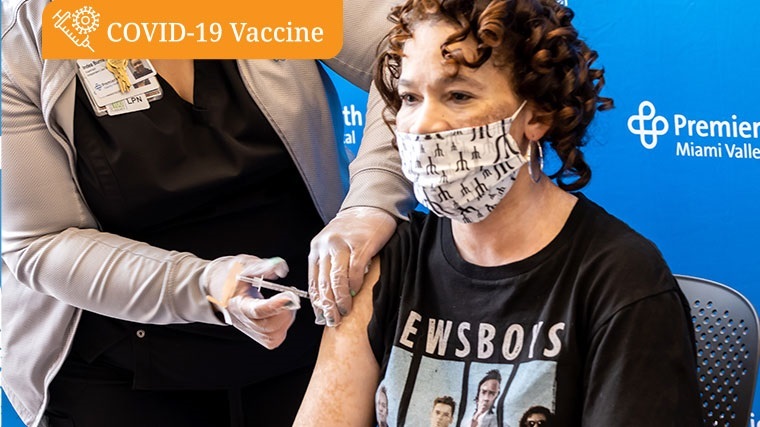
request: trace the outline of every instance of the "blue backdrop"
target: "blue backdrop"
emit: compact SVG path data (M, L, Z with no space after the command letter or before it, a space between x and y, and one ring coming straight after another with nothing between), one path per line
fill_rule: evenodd
M569 0L569 6L577 12L575 23L589 45L601 54L597 65L605 67L607 83L603 94L615 98L616 109L599 114L592 128L586 153L595 175L585 193L658 245L674 272L706 278L729 285L745 295L757 306L760 301L760 289L755 286L760 273L756 244L760 239L760 188L751 180L760 177L760 38L756 33L760 20L752 2L691 0L641 0L634 2L595 0ZM335 82L341 95L345 148L356 153L363 129L366 94L337 78ZM4 400L2 421L6 427L21 425ZM760 407L760 393L755 393L755 407Z

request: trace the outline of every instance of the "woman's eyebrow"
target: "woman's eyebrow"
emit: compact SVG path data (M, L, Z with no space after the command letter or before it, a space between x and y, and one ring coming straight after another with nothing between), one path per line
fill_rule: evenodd
M437 79L436 83L447 84L457 83L461 83L473 86L479 89L483 89L487 86L477 80L467 76L461 73L457 73L456 75L452 76L448 76Z
M407 79L401 78L403 79L399 79L397 83L397 86L404 86L408 87L413 85L413 81L409 79Z
M473 86L478 89L485 89L485 85L477 80L464 75L460 73L453 76L443 76L434 80L433 85L438 86L446 85L456 83L461 83ZM416 85L414 80L406 78L400 78L397 83L398 88L402 86L407 87Z

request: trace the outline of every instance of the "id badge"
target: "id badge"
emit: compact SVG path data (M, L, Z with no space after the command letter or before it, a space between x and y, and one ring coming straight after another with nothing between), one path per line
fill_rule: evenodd
M131 85L129 91L121 92L117 81L111 72L106 69L105 60L98 60L78 60L77 75L82 83L93 110L98 117L106 115L118 115L150 108L150 102L163 98L163 93L150 61L146 59L142 60L128 60L127 72Z

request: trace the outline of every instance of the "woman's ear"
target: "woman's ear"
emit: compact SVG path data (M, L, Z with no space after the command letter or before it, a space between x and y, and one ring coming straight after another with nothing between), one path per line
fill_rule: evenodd
M551 126L551 115L538 113L532 103L528 103L525 108L524 121L523 127L525 136L531 141L538 141L545 136Z

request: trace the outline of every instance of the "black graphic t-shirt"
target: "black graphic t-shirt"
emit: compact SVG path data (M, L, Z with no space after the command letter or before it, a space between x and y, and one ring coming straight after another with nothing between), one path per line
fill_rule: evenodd
M697 426L700 419L693 340L687 304L656 246L579 193L579 199L562 231L546 248L521 261L497 267L479 267L462 259L454 245L450 220L416 214L410 223L403 224L381 255L381 276L374 295L374 313L368 328L370 343L381 368L382 379L376 397L388 401L387 422L389 426L428 426L434 416L450 416L438 425L473 427L519 427L523 425L560 426Z

